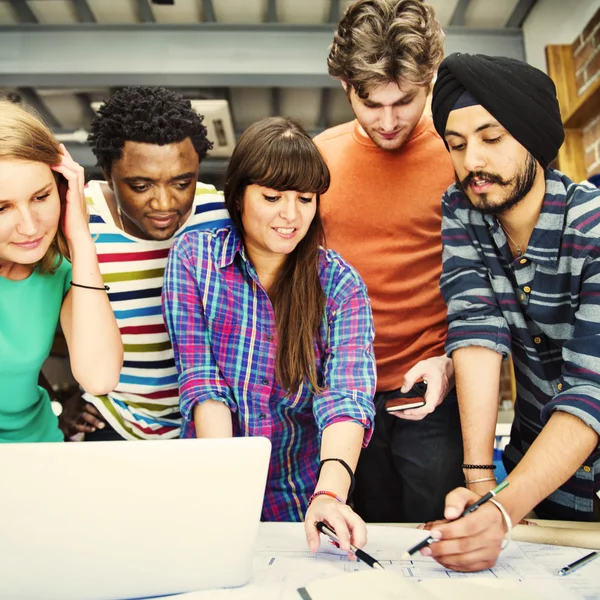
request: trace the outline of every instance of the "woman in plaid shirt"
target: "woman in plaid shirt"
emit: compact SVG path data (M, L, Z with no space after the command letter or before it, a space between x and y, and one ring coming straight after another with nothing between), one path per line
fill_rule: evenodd
M366 288L356 271L336 253L321 246L324 240L318 200L329 186L329 169L309 136L297 121L276 117L256 122L242 135L229 163L225 185L225 203L234 224L226 228L185 233L174 245L169 256L163 292L163 311L173 346L178 371L183 437L266 436L273 447L263 511L264 520L293 521L305 520L309 548L316 552L320 542L314 523L324 519L338 532L342 548L348 549L350 540L359 547L367 541L365 524L346 504L360 450L370 438L374 413L375 369L372 316Z

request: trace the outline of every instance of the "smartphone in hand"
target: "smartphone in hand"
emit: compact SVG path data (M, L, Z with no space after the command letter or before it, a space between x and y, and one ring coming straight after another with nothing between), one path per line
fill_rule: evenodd
M391 413L421 407L426 404L424 397L427 389L427 385L423 380L414 384L412 388L408 391L403 393L399 389L394 391L394 395L386 400L385 407L386 411Z

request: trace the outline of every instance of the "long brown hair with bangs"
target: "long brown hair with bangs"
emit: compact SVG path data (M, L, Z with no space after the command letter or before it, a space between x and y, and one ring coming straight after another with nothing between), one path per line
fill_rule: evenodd
M253 124L242 134L229 162L224 189L226 207L243 241L244 233L242 221L244 194L248 185L255 184L279 191L293 191L316 194L317 209L313 220L305 236L283 262L269 291L269 296L273 305L278 335L276 363L276 377L279 384L290 393L296 393L303 383L308 383L316 393L321 390L316 372L315 341L323 317L326 301L319 275L319 246L324 244L324 233L319 209L320 197L329 188L330 176L326 163L312 140L299 122L291 118L271 117Z
M50 166L59 164L61 159L59 145L48 127L35 115L21 107L9 101L0 99L0 159L11 159L43 163ZM57 232L45 255L36 266L40 273L53 273L60 266L63 257L70 258L67 242L59 222ZM61 209L64 210L65 199L60 195ZM54 173L58 186L58 181L61 176Z

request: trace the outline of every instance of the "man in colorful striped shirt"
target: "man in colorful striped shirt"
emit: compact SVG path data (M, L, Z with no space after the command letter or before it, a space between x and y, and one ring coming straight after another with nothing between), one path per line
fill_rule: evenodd
M477 511L453 523L434 525L433 537L440 540L425 551L447 567L469 571L485 569L496 562L504 535L534 508L539 517L575 520L596 520L600 480L600 192L576 183L550 167L565 136L553 82L544 73L522 62L507 58L451 54L441 65L433 95L434 124L449 149L458 180L443 197L443 272L440 286L448 305L449 331L445 348L454 362L464 441L466 486L448 494L444 517L455 520L464 508L496 485L491 464L498 399L500 360L512 352L518 385L511 439L504 456L510 485Z
M179 437L181 424L177 378L172 349L161 313L161 295L167 255L174 241L185 231L221 226L229 222L221 194L213 187L197 182L199 164L213 144L207 140L202 119L181 96L162 88L124 88L116 93L100 109L92 124L90 144L107 181L91 181L85 190L90 209L90 229L95 240L100 267L105 283L110 287L109 298L120 328L125 352L124 363L118 386L109 395L97 397L86 393L77 405L68 407L63 420L70 431L85 432L85 439L91 441L115 439L166 439Z

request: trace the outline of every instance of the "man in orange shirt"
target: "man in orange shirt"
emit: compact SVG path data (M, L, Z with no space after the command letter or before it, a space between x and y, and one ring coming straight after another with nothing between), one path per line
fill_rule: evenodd
M335 32L328 60L329 73L342 82L357 120L324 131L315 140L330 166L332 183L321 204L327 244L350 262L359 272L368 286L375 323L375 348L378 372L375 431L369 447L363 450L357 469L354 508L368 522L425 521L442 517L445 494L464 483L461 467L463 455L459 415L453 384L453 367L443 350L446 334L446 307L439 288L442 260L441 227L441 197L454 180L454 172L443 143L424 110L435 71L443 56L444 35L431 7L418 0L359 0L349 7ZM385 403L399 387L406 392L418 380L427 381L424 407L390 414L385 409Z

